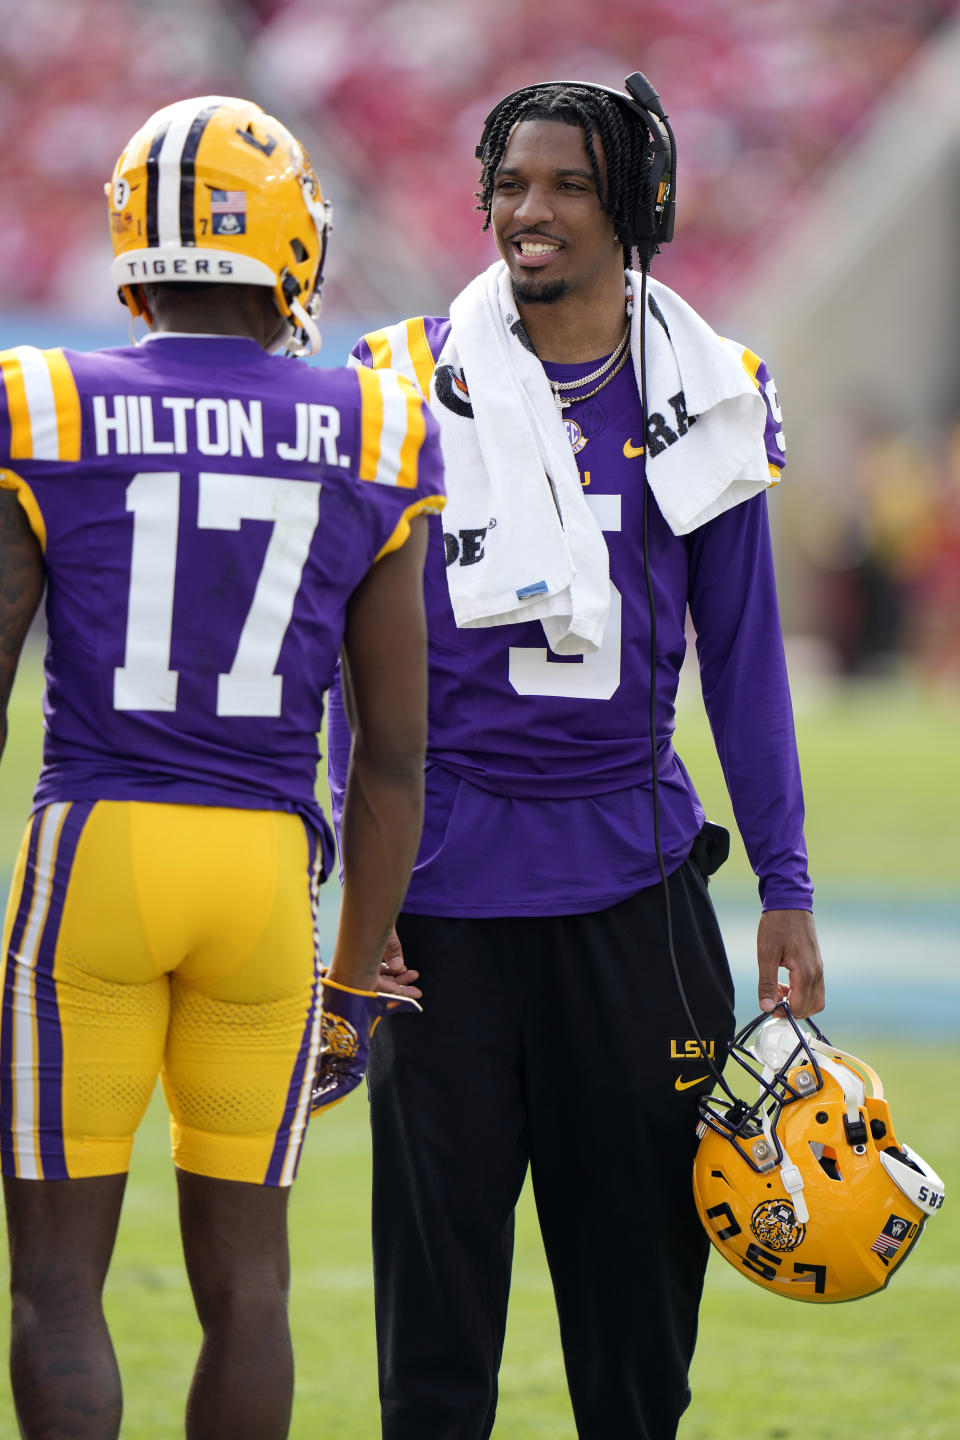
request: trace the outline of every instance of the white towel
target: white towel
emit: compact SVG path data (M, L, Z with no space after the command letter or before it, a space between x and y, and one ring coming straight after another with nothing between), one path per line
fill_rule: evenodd
M603 535L587 503L563 422L541 363L517 336L518 316L507 266L499 260L471 282L450 306L451 333L438 359L431 387L431 406L440 426L448 496L443 527L451 533L474 532L470 564L449 563L447 577L456 624L468 628L541 619L550 648L557 654L591 653L601 644L610 601L608 553ZM649 278L646 338L648 425L647 478L661 512L675 535L685 534L772 484L764 440L767 406L743 363L744 347L720 338L673 290ZM437 398L437 381L448 365L464 376L475 419ZM631 352L640 387L640 326L637 306L631 324ZM636 297L641 293L641 275L625 273Z
M765 446L766 404L744 363L744 346L722 338L673 290L647 277L646 351L649 454L645 471L658 507L675 535L687 533L773 484ZM635 370L640 384L640 326L637 306L632 324L631 343ZM641 294L641 275L627 271L635 298ZM686 417L697 417L692 426Z
M501 260L471 282L450 306L451 333L438 359L431 390L432 408L440 423L448 496L443 526L447 532L484 531L481 560L467 565L450 564L446 572L457 626L479 627L541 619L551 649L558 654L591 653L600 647L610 602L608 553L602 532L584 497L576 463L541 363L516 337L517 310L507 266ZM463 371L476 422L444 406L436 397L437 378L446 364Z

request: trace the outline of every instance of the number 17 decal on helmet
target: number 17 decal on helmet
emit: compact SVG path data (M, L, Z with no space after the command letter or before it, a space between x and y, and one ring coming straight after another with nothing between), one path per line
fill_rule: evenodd
M878 1075L862 1061L832 1046L811 1021L797 1022L785 1004L772 1016L760 1015L730 1042L730 1054L750 1079L754 1099L737 1099L731 1092L702 1098L693 1180L696 1207L711 1242L730 1264L753 1283L788 1298L827 1303L862 1298L884 1288L915 1246L926 1222L944 1203L944 1184L926 1162L898 1142Z

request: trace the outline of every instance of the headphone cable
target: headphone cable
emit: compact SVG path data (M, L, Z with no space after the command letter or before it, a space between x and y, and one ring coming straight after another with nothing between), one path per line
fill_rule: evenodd
M653 833L657 862L663 891L667 947L678 993L684 1012L700 1048L700 1054L722 1089L734 1104L736 1099L723 1077L722 1072L708 1052L706 1044L694 1019L681 977L675 946L671 897L661 846L656 705L657 634L655 601L649 554L649 484L647 480L647 461L649 441L646 376L646 350L647 282L650 258L641 255L640 380L642 419L644 430L643 465L642 534L643 563L650 619L650 677L649 728L651 747L651 762Z

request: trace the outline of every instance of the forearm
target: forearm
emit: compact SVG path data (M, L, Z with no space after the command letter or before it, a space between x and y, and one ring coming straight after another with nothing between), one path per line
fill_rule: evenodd
M340 922L329 979L351 988L375 990L383 949L405 894L419 844L423 813L423 776L427 723L426 629L423 601L423 566L427 536L425 520L420 516L412 522L408 543L379 560L350 600L341 669L343 705L353 736L340 829L340 846L343 877Z
M406 891L419 844L423 815L423 771L422 750L407 757L375 758L367 754L359 739L351 758L341 828L343 879L339 925L328 977L351 988L376 990L381 957Z
M752 735L742 733L718 746L723 756L722 766L736 821L751 865L758 877L763 910L812 909L813 886L808 873L804 823L804 801L792 721L778 734L770 730Z
M804 805L791 699L779 617L765 506L760 496L706 526L695 544L696 584L690 602L697 634L703 696L737 823L751 863L759 879L765 909L810 908L812 894L803 831Z
M326 712L327 778L330 800L330 816L340 850L341 818L344 804L352 741L352 735L345 707L341 673L339 668L327 695Z

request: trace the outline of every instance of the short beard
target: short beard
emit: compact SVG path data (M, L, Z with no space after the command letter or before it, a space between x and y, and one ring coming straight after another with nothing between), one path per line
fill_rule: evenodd
M550 304L555 303L565 296L569 289L568 281L564 278L539 284L534 281L515 281L513 287L516 300L518 304Z

